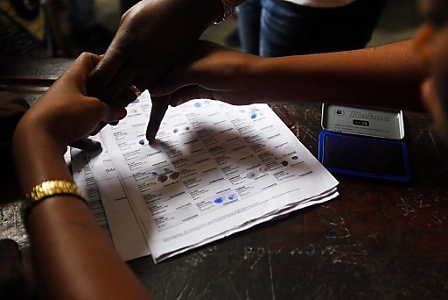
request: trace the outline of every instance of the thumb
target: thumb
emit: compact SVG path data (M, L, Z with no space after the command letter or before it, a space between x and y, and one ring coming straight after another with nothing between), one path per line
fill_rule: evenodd
M113 123L118 121L124 118L127 114L127 112L125 108L113 105L104 104L101 113L102 111L102 116L101 120L105 123Z
M101 58L97 55L92 53L82 52L84 53L80 54L70 67L69 69L63 76L71 77L73 81L77 83L77 87L85 94L87 93L86 86L88 75L94 68L97 65Z

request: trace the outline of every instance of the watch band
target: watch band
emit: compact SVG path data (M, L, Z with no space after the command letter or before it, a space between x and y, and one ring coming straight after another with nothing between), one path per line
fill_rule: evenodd
M48 181L45 181L33 187L30 193L26 194L26 198L32 202L36 202L51 196L56 195L68 194L76 196L86 201L83 192L79 189L77 185L71 182L63 180L52 180Z
M31 191L25 195L27 201L22 203L22 215L26 225L27 221L27 217L29 212L36 204L45 199L52 196L61 195L70 195L74 196L78 198L88 205L86 198L83 193L76 184L69 181L61 180L48 180L50 181L45 181L33 187Z
M223 13L221 17L216 21L215 20L215 24L218 24L224 21L230 17L235 13L235 0L221 0L222 5L223 9Z

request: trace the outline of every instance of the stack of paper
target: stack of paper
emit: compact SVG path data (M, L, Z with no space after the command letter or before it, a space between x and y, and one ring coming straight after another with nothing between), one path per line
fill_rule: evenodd
M297 139L272 110L266 105L234 106L217 101L203 99L189 102L175 108L169 107L154 143L148 144L145 135L151 104L150 95L146 92L127 108L129 115L116 126L106 126L96 138L103 142L103 152L85 153L72 149L72 164L76 182L89 196L99 194L103 204L114 246L123 258L127 260L150 254L156 262L224 237L298 209L327 201L337 196L337 181Z

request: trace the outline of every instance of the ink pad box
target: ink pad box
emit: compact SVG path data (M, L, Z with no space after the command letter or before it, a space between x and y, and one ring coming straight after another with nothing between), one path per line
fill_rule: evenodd
M344 134L327 131L322 131L319 136L318 160L332 173L362 177L374 179L402 182L409 182L411 178L409 158L408 152L406 144L402 141Z
M402 111L385 110L329 104L322 104L322 112L321 125L323 129L319 136L318 159L330 172L339 174L400 182L409 182L411 178L409 157L407 146L403 140L405 135L404 124L404 116Z
M405 137L404 126L404 119L402 111L380 110L358 107L354 107L332 104L322 104L322 112L321 125L324 130L339 133L376 137L386 139L401 140Z

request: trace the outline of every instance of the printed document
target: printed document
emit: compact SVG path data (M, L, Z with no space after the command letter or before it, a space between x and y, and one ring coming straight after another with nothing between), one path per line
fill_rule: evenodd
M97 137L103 144L103 152L94 154L72 151L72 161L83 159L84 163L78 164L74 174L76 182L82 187L87 185L86 176L89 169L102 201L114 244L118 252L126 259L151 254L154 261L159 262L170 257L296 210L332 199L337 196L337 181L298 140L275 113L265 104L235 106L208 99L193 100L176 107L169 107L155 141L149 145L145 136L151 105L150 94L146 91L133 103L127 107L129 115L116 126L106 126Z

